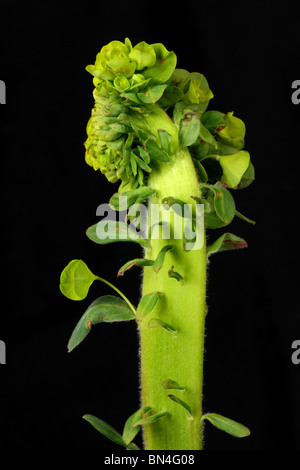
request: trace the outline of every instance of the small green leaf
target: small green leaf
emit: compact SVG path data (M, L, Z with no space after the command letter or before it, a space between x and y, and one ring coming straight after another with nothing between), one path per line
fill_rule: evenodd
M149 406L145 406L134 413L128 418L124 426L122 438L127 446L135 437L139 431L142 425L134 426L136 422L140 421L144 416L144 414L152 410L153 409Z
M217 147L217 143L214 138L210 132L204 125L200 120L199 126L200 124L199 134L201 141L211 144L215 147Z
M247 169L243 175L236 189L242 189L247 187L254 181L255 177L255 170L253 165L251 161L250 161Z
M109 203L114 209L119 211L122 210L126 210L132 206L137 200L141 201L146 199L150 197L157 192L149 187L144 186L137 189L120 193L115 193L110 199Z
M212 423L215 426L221 430L236 437L245 437L250 435L250 430L243 425L237 422L218 414L214 413L209 413L202 416L201 421L203 421L206 419Z
M178 333L176 329L167 323L161 320L156 318L153 318L149 321L148 326L150 328L161 327L165 329L165 330L174 334L177 335L177 333Z
M199 116L191 110L185 110L185 114L184 118L180 121L179 134L179 142L182 147L190 146L195 142L199 134L200 128L200 123Z
M117 277L122 276L124 275L125 271L129 270L130 269L134 266L144 267L149 266L153 266L154 262L153 260L139 259L133 259L124 264L119 270L117 276Z
M165 83L171 76L176 66L177 58L174 52L169 52L161 43L151 44L151 45L155 51L157 60L155 66L147 68L143 70L143 75L146 79L151 77L151 84L158 84Z
M154 50L152 46L149 45L144 41L135 45L129 54L129 58L137 64L136 66L137 70L141 70L146 67L153 67L156 62L156 55Z
M231 250L246 248L248 245L246 241L245 240L230 233L225 233L207 248L207 255L209 256L214 253Z
M227 184L231 188L236 188L239 184L248 168L250 163L250 157L249 152L242 150L236 153L228 155L219 156L218 160L222 168L223 172L222 181Z
M165 411L163 412L161 412L155 413L151 415L141 419L134 424L133 427L135 427L143 425L151 424L157 421L157 420L167 416L169 412Z
M153 264L153 268L155 272L158 272L161 268L162 267L164 262L165 256L168 251L173 249L173 245L165 245L160 251L156 259Z
M201 116L201 120L204 125L210 132L214 132L218 130L222 130L220 129L226 126L226 122L222 113L218 111L207 111Z
M92 326L93 325L102 322L109 322L128 321L135 318L133 311L125 301L117 297L107 295L99 298L92 302L87 309L77 324L68 343L68 351L70 352L83 341L90 331Z
M146 151L150 154L151 158L157 161L162 162L168 162L171 160L170 159L166 152L159 147L157 143L153 140L152 139L148 139L144 144L145 148Z
M64 269L61 274L60 279L60 289L63 294L68 298L72 300L81 300L86 297L88 292L91 285L97 278L89 269L85 263L82 260L76 259L70 262Z
M192 416L192 412L190 406L185 402L179 398L172 394L169 394L168 397L175 402L180 405L185 409L187 413L189 418L193 417Z
M170 143L172 139L172 137L166 130L162 129L158 129L158 135L162 149L168 154L169 152Z
M157 85L152 87L148 87L144 92L137 93L137 95L140 100L141 101L146 104L152 104L159 100L162 96L167 86L167 84L162 84L164 85Z
M139 316L143 317L150 313L154 308L158 300L161 293L157 291L150 293L143 296L137 308L137 316Z
M209 213L206 209L205 217L206 221L210 218L216 218L215 215L220 219L221 223L219 225L216 219L215 223L215 227L227 225L231 222L234 217L235 213L235 203L232 195L221 182L217 182L215 185L211 185L203 183L200 183L200 188L206 188L214 193L214 211L210 208ZM209 197L204 196L204 203L207 198ZM192 198L197 200L200 198L194 197Z
M98 431L112 441L124 447L127 447L121 435L110 425L104 421L90 414L86 414L82 417L88 422Z
M244 142L245 134L246 130L244 122L240 119L234 116L233 117L233 112L228 112L224 117L225 122L226 124L225 128L218 132L218 140L225 145L229 145L236 148L240 150L244 147Z
M200 182L202 182L206 183L208 180L208 176L206 171L202 164L197 160L194 159L194 165L196 169L198 177Z
M235 213L235 204L232 194L219 182L214 185L215 195L214 204L215 202L215 209L217 214L220 218L222 220L227 224L231 222L234 217Z
M162 385L164 389L170 389L185 390L185 388L180 385L175 381L171 379L168 379L164 381L160 384Z
M107 244L115 242L124 241L133 242L138 243L144 247L148 245L148 241L142 237L129 225L124 222L118 222L112 221L102 220L94 225L88 228L86 233L89 239L98 244Z
M171 207L175 213L181 217L189 218L189 219L193 218L193 213L191 209L190 205L179 199L171 196L162 199L162 204L165 204L164 208L168 211Z
M174 271L174 266L172 265L168 271L168 275L170 278L174 278L179 282L183 280L183 278L179 273Z

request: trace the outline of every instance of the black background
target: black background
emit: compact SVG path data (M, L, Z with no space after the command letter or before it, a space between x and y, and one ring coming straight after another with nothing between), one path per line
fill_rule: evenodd
M256 221L256 227L236 219L228 230L248 240L247 250L216 255L209 264L208 299L209 313L207 319L204 388L204 410L222 414L245 424L251 429L251 437L236 439L207 425L205 432L205 450L300 450L300 409L299 405L300 367L291 362L292 342L300 337L298 256L299 139L300 107L291 102L291 83L299 77L299 15L294 2L235 2L197 1L168 3L160 2L57 2L22 2L3 0L1 6L1 25L0 79L6 81L7 104L0 107L1 125L1 298L0 339L6 342L7 364L0 367L0 450L119 450L118 446L104 438L82 419L83 413L91 413L107 421L120 431L127 417L139 407L138 356L138 336L134 323L97 326L81 346L68 355L66 345L76 323L92 299L111 291L99 283L91 288L88 298L81 302L73 302L63 297L58 288L60 272L71 259L82 258L93 272L115 283L136 305L140 295L140 272L132 270L123 278L116 280L116 272L123 263L142 254L134 244L119 244L103 247L93 244L85 235L86 228L96 222L96 207L107 201L116 188L84 163L85 127L93 105L91 77L85 70L102 46L114 39L121 40L128 36L134 44L143 40L149 43L160 42L178 55L178 67L204 73L215 96L208 109L233 112L247 123L246 145L256 169L256 180L250 187L235 194L238 209ZM212 241L223 232L209 233Z

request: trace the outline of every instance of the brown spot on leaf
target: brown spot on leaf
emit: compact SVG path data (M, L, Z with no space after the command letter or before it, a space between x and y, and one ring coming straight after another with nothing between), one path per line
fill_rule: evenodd
M224 242L222 243L230 243L232 245L233 249L242 249L248 247L248 246L247 242L243 240L237 241L235 241L235 242L230 239L226 239L222 241Z
M91 329L92 323L89 319L87 322L87 326L90 330Z

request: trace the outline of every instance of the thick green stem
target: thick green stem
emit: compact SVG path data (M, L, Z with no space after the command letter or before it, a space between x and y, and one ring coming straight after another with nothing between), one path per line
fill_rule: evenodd
M198 450L202 448L202 432L200 420L202 415L202 393L204 338L206 294L206 249L204 236L204 245L200 250L183 251L181 239L172 239L173 249L167 252L162 269L157 273L150 267L144 268L143 287L143 295L156 291L163 293L153 311L140 322L141 383L142 406L150 405L156 412L167 411L168 415L152 424L144 425L144 442L146 450ZM190 197L200 195L197 178L189 150L185 149L178 152L173 163L161 165L157 170L153 170L148 184L160 192L159 199L152 197L151 204L157 203L164 197L172 196L190 204L194 201ZM145 258L155 259L162 247L170 243L170 239L151 239L151 247L146 250ZM152 318L158 318L178 330L176 335L159 326L152 328L147 326ZM183 390L166 390L161 383L169 378L185 388ZM173 394L188 404L192 412L191 418L182 406L169 398L167 394ZM171 266L184 278L179 282L167 274Z

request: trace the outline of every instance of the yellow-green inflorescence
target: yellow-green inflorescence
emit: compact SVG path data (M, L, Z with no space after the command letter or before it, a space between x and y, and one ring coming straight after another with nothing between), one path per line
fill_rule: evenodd
M124 42L113 41L103 47L96 57L95 64L86 66L87 71L92 74L95 87L93 92L95 103L87 128L88 137L85 143L86 153L86 162L96 170L100 170L112 184L120 181L120 190L132 190L146 183L147 177L157 162L169 162L180 147L188 146L192 156L201 181L205 183L209 180L214 181L221 179L230 187L245 186L252 177L253 170L248 152L243 151L245 130L244 123L230 112L226 114L216 111L205 111L213 95L204 76L200 73L191 73L185 70L176 68L177 58L174 52L169 52L162 43L148 44L142 41L133 47L128 37Z

